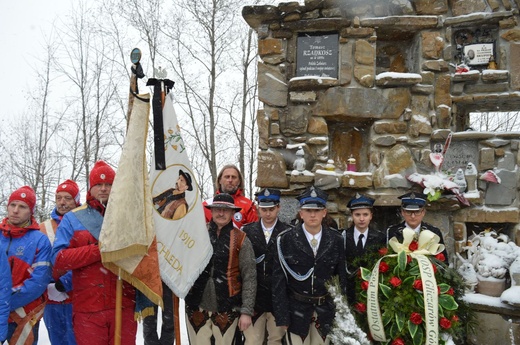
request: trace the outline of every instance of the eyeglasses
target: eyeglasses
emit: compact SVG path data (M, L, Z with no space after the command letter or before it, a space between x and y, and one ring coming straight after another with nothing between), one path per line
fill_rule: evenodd
M402 209L402 212L406 215L410 216L414 215L412 216L417 216L421 214L424 210L425 209L415 210L408 210Z

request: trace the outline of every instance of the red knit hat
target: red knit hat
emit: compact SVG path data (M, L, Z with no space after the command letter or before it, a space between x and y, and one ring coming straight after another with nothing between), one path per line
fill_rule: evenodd
M78 185L73 180L67 179L59 185L58 186L55 193L62 192L66 192L70 194L74 199L78 207L80 204L80 191Z
M91 171L89 178L89 182L90 188L98 184L102 184L104 183L109 184L113 184L115 176L115 172L106 162L102 161L97 161Z
M27 204L31 210L31 214L33 214L35 210L36 202L36 195L33 189L29 186L22 186L11 194L9 198L8 203L9 204L13 201L21 201Z

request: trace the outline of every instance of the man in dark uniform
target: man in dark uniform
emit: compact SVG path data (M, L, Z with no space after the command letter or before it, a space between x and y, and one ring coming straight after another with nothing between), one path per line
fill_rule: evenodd
M359 258L366 253L375 252L386 246L386 235L377 229L375 229L370 225L373 215L373 205L375 200L366 196L357 194L355 198L349 201L346 208L350 208L353 225L344 232L345 240L347 273L350 275L347 281L347 299L352 306L355 301L355 285L357 272L360 266L366 266L373 263L365 262L361 262Z
M444 245L443 235L439 228L422 221L426 212L425 208L427 201L427 195L420 193L410 192L399 197L401 200L401 214L404 220L404 221L398 224L390 226L387 230L387 243L391 238L396 237L399 242L403 242L403 230L407 227L415 231L417 238L422 230L429 230L440 237L440 241L439 243ZM444 262L448 265L448 255L446 249L442 253L445 259Z
M280 211L280 191L276 189L266 188L257 193L259 221L245 225L242 229L251 241L255 252L257 275L257 290L254 314L251 326L244 332L245 340L245 345L253 345L262 344L265 337L265 333L267 328L267 345L281 344L282 339L286 332L284 328L276 326L275 320L273 315L271 279L274 259L277 254L276 245L276 239L279 234L290 227L278 219L278 215Z
M339 277L340 286L346 287L345 253L343 239L340 233L321 225L327 213L326 206L327 194L313 186L297 197L300 205L299 214L302 220L294 229L288 230L279 235L277 242L278 253L273 270L273 311L277 326L282 326L287 328L286 340L289 345L317 345L328 344L330 340L327 336L332 329L335 312L335 306L332 298L329 294L326 285L335 275Z

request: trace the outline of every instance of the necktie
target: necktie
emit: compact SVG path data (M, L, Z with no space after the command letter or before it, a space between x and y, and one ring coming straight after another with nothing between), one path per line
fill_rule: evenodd
M316 255L318 243L317 239L313 236L313 237L310 242L312 248L315 255Z
M360 252L363 251L363 242L364 234L360 234L358 238L358 241L356 246L358 251Z

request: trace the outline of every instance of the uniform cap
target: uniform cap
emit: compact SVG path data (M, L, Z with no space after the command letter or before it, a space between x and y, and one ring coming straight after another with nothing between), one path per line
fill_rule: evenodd
M281 194L280 190L276 189L266 188L259 191L261 192L256 193L257 198L259 207L273 207L279 204L280 202L280 198Z
M426 195L422 193L410 192L405 194L398 197L401 201L401 205L402 209L407 210L419 210L423 208L426 204L427 202L427 195Z
M328 197L327 193L326 193L317 187L311 186L306 189L305 191L296 198L299 201L301 209L322 209L326 208L326 204Z

